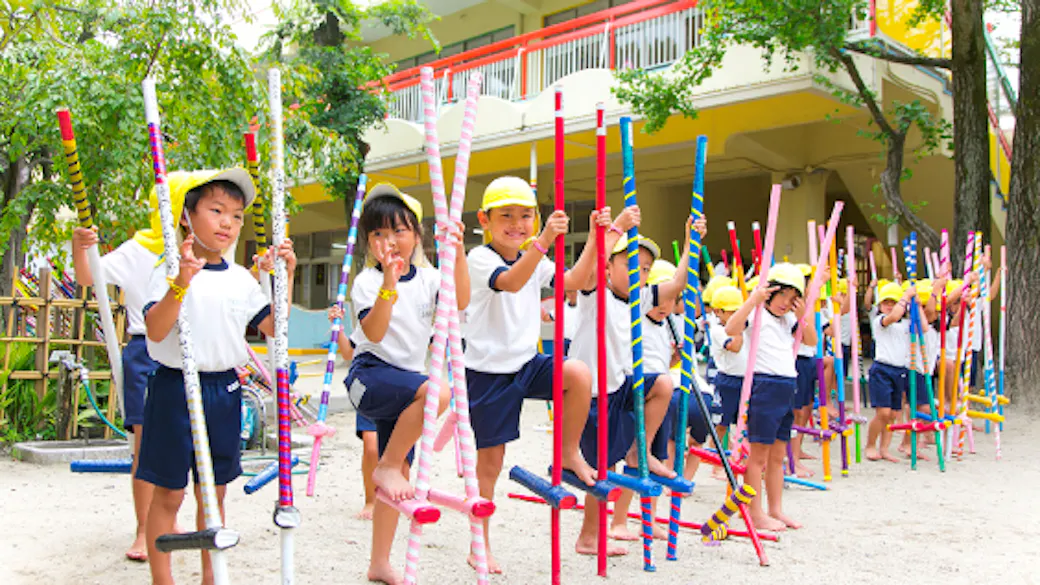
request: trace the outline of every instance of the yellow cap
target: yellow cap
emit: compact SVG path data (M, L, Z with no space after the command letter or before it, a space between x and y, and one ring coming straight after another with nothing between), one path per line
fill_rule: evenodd
M800 293L804 295L805 289L805 277L801 268L789 263L778 263L768 270L768 278L770 283L776 283L793 287Z
M651 253L654 260L657 260L660 256L660 248L654 241L641 235L637 235L636 241L638 246L644 248ZM617 242L614 247L611 254L612 256L627 251L628 241L627 236L622 236Z
M168 173L166 178L169 191L172 213L176 227L179 223L183 211L186 195L189 191L214 181L225 180L236 184L245 196L244 208L249 209L256 195L255 186L247 170L236 167L227 169L190 171L177 171ZM149 195L150 217L150 227L136 232L132 238L155 255L162 255L164 251L161 220L158 209L158 197L154 185Z
M882 278L877 281L877 288L880 292L880 289L891 282L887 279Z
M750 292L752 290L758 285L759 280L759 276L755 276L745 282L745 286L746 290Z
M526 180L513 176L504 176L493 180L484 191L481 207L484 211L509 206L518 206L530 208L538 208L535 193Z
M736 311L744 303L744 298L741 292L736 286L730 285L726 285L718 288L714 293L711 303L713 309L725 311Z
M848 280L843 278L838 280L838 289L839 293L844 294L848 294Z
M702 295L703 302L710 304L712 301L714 292L723 286L730 286L734 285L734 280L728 276L720 275L716 275L709 279L703 290Z
M888 282L883 286L879 288L878 301L877 299L878 304L887 300L898 301L901 299L904 291L900 284L892 282Z
M929 279L921 279L915 283L918 299L921 304L926 303L931 298L933 286L933 282Z
M398 199L404 203L416 216L417 220L421 223L423 218L423 208L421 203L413 197L400 191L397 187L389 183L379 183L369 190L365 198L365 203L381 197L393 197Z
M674 278L677 268L668 261L659 259L654 261L648 277L648 284L655 285L670 281Z
M951 294L957 290L963 288L963 281L959 279L952 279L947 282L946 291L947 295Z
M808 264L804 263L794 265L802 272L803 276L807 277L811 275L814 268Z

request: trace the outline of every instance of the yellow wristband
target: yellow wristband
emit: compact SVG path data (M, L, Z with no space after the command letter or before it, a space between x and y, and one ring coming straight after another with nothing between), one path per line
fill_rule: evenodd
M181 287L175 283L175 279L172 277L167 277L167 282L171 290L174 294L175 299L179 302L183 302L185 296L188 290L188 287Z
M392 303L396 303L397 298L398 294L396 290L392 290L381 287L378 292L378 298L389 301Z

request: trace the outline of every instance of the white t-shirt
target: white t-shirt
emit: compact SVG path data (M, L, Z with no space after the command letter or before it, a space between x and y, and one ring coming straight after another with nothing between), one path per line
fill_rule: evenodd
M925 352L928 360L926 366L928 372L933 371L937 363L940 351L940 337L938 331L931 327L924 332Z
M957 357L958 344L959 326L948 327L946 334L946 341L945 358L949 361L956 361L958 356Z
M841 314L840 322L841 330L841 344L845 346L852 346L852 312Z
M564 304L564 337L569 340L573 340L576 331L579 324L580 315L578 309L577 304L573 305L565 301Z
M544 258L540 260L534 272L520 290L514 293L502 291L495 287L495 280L515 263L507 261L487 244L473 249L467 255L471 285L470 302L467 309L467 322L464 333L467 343L465 362L467 369L488 373L514 373L535 356L541 331L541 289L551 284L555 271L554 265Z
M747 370L747 357L748 353L747 330L742 335L742 346L738 353L725 349L725 345L731 338L725 331L725 327L717 319L715 324L709 327L710 352L718 371L727 375L741 377L745 375Z
M871 328L875 343L875 360L890 366L907 368L909 363L910 340L909 335L909 319L904 318L887 326L881 325L885 315L880 313L871 318Z
M833 315L833 311L830 306L830 302L826 301L821 307L820 316L820 329L821 331L829 325ZM799 357L808 357L813 358L817 357L817 345L808 345L801 343L797 352ZM823 343L827 343L826 339Z
M145 335L146 329L143 314L143 309L149 289L150 278L158 263L159 257L131 238L111 252L102 257L101 262L107 283L119 286L124 292L125 307L127 314L127 330L130 335Z
M644 315L641 323L643 340L643 372L662 374L668 372L674 347L672 335L669 331L669 325L666 321L656 322L651 318Z
M249 358L245 338L246 326L256 326L270 313L271 307L258 282L244 267L223 261L219 264L209 264L193 277L181 306L181 311L185 311L191 328L194 358L199 372L222 372L244 364ZM179 334L175 326L161 342L147 341L148 351L152 358L163 365L177 369L182 367ZM147 294L147 304L158 302L164 297L169 289L165 264L161 264L152 271Z
M796 378L795 359L791 352L794 342L794 331L798 321L793 312L789 312L779 317L775 316L763 307L760 312L762 321L758 340L757 355L755 362L755 373L774 375L789 378ZM755 311L749 318L748 328L753 328Z
M606 341L607 367L606 386L609 394L617 391L632 372L631 335L631 320L627 300L619 297L608 287L606 294L606 327L602 332L597 329L597 295L595 290L579 292L577 302L580 318L579 327L571 343L569 356L585 363L590 369L592 376L592 397L598 397L597 339L602 335Z
M367 267L358 274L354 281L351 293L352 306L359 324L351 338L357 342L355 358L364 353L370 353L387 363L414 372L425 372L427 351L433 331L433 318L440 281L439 271L431 267L417 267L413 264L407 273L400 278L396 288L398 294L385 335L379 343L369 341L359 323L368 314L378 298L378 292L383 284L383 273L377 267Z

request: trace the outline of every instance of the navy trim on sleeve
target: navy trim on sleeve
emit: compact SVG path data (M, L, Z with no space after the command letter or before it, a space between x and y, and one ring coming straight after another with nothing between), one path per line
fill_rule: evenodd
M271 309L270 305L266 305L256 314L250 322L249 326L257 329L259 325L267 316L271 314Z
M146 318L148 311L157 303L154 301L152 301L145 304L142 310L142 315Z
M492 272L489 278L488 283L489 287L494 291L499 292L503 292L496 286L497 278L510 269L506 266L499 266Z
M659 290L658 285L651 285L650 288L652 299L652 306L656 307L660 306L659 294Z
M371 309L372 308L368 308L361 310L358 314L358 320L359 322L365 318L369 313Z

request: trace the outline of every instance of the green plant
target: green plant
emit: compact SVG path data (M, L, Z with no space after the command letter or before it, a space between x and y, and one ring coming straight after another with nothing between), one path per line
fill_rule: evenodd
M35 347L29 343L12 342L10 367L0 374L0 385L7 383L7 390L0 397L0 411L4 412L4 417L0 422L0 440L6 443L38 439L53 439L56 435L55 425L56 393L49 387L42 399L38 398L34 382L29 380L8 380L12 371L34 369ZM0 344L0 351L7 352L6 344Z

